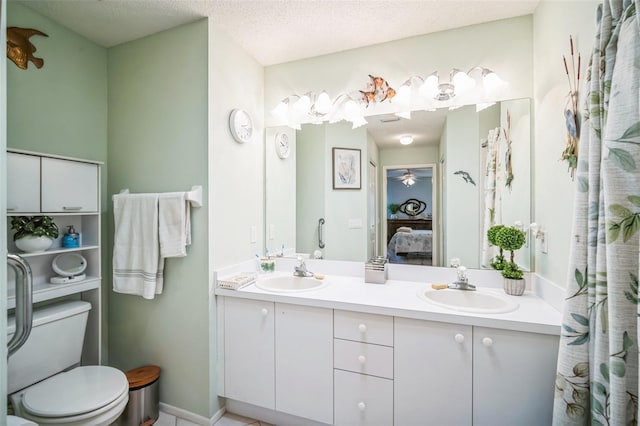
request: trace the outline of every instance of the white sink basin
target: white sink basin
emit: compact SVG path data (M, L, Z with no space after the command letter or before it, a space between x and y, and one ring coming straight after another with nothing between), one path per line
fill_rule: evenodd
M256 282L256 286L261 289L274 292L300 292L319 289L328 285L326 278L322 280L317 279L313 277L296 277L291 275L291 276L260 277Z
M434 290L430 288L426 290L422 290L417 294L420 298L434 305L452 310L475 313L486 313L491 314L512 312L518 308L520 304L505 296L485 290L468 291L453 289Z

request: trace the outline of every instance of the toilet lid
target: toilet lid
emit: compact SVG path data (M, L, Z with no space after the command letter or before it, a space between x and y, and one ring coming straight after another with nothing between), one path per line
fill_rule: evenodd
M24 408L32 414L45 417L66 417L94 411L109 404L124 392L128 392L128 382L124 373L114 368L105 366L88 366L76 368L67 372L58 374L31 387L24 393L22 403Z

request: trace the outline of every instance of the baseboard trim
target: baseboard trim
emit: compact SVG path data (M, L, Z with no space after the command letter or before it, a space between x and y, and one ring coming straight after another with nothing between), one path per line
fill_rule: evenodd
M165 403L159 402L159 410L165 413L190 422L203 426L214 426L214 424L224 416L226 409L224 406L222 407L210 418L205 417L171 405Z

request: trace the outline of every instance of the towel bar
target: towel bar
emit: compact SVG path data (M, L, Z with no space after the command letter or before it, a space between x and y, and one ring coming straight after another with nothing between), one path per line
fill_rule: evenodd
M186 199L191 202L192 207L202 207L202 185L193 185L190 191L186 192ZM129 194L129 189L122 189L119 194Z

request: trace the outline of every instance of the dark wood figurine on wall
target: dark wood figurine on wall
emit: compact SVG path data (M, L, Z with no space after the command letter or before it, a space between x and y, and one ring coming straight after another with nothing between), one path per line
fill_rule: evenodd
M36 50L36 47L30 42L29 38L34 35L39 35L48 37L48 35L40 31L35 29L15 27L7 27L7 57L13 61L20 69L27 69L29 60L38 68L41 68L44 63L44 59L33 56L33 54Z

